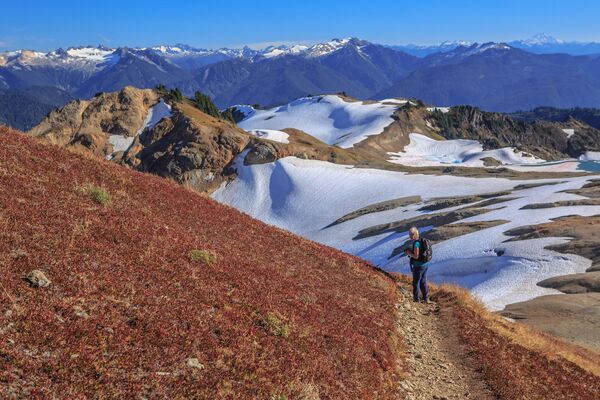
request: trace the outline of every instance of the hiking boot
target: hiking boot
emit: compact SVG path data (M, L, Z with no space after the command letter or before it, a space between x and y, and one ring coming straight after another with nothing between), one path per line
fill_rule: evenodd
M427 304L431 304L431 301L427 298L423 300L423 303Z

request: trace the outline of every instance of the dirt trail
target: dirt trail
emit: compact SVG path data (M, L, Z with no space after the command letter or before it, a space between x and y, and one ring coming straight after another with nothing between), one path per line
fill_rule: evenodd
M398 327L404 338L407 349L407 361L410 368L410 376L399 384L406 395L406 399L413 400L449 399L472 399L483 400L496 398L487 387L482 378L468 363L465 349L460 345L440 307L436 304L426 304L414 303L409 288L399 287L402 300L398 307Z

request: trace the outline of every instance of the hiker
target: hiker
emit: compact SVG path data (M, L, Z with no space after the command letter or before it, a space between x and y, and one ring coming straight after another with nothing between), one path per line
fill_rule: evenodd
M410 259L410 267L413 277L412 286L413 284L413 299L415 302L419 302L419 288L423 299L424 303L429 303L427 280L426 274L428 269L427 262L430 258L431 251L431 247L427 239L421 239L417 228L413 226L409 230L409 237L412 241L411 248L406 249L405 252Z

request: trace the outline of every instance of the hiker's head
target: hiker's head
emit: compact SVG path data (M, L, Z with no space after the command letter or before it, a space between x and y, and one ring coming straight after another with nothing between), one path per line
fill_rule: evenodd
M419 232L417 228L417 227L412 226L409 230L409 236L411 240L415 240L419 239Z

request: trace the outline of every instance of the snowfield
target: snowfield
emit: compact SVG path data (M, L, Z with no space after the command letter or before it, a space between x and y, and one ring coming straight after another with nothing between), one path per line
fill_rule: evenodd
M600 161L600 152L595 152L589 151L579 157L579 160L584 161Z
M290 143L288 142L289 135L283 131L273 130L261 130L255 129L257 130L253 130L247 131L249 134L256 137L286 144Z
M492 211L457 222L501 220L510 222L444 241L435 245L429 275L434 282L453 282L468 288L494 310L501 309L507 304L533 298L544 294L559 293L555 290L538 287L537 282L553 276L582 272L591 265L590 261L579 256L560 254L543 248L548 245L560 243L567 239L551 238L503 243L509 238L502 233L516 227L547 222L552 218L574 214L586 216L600 213L599 206L558 207L543 209L520 209L527 204L576 199L580 196L559 192L580 187L591 177L583 177L537 181L517 181L499 178L470 178L441 175L411 175L400 172L358 168L319 161L288 157L269 164L244 166L242 153L236 161L238 177L228 185L224 185L211 196L217 200L235 207L267 223L281 227L308 238L364 258L389 271L408 272L408 260L404 257L389 258L393 250L408 239L407 233L393 231L362 239L355 239L359 230L380 224L429 214L425 211L418 211L422 203L369 214L326 228L330 224L342 216L371 204L402 197L420 195L425 202L436 197L471 195L510 190L521 183L554 182L558 184L518 190L507 196L511 200L487 207ZM437 212L453 210L449 208Z
M246 116L238 125L247 131L256 130L281 130L287 128L293 128L301 130L328 144L348 148L370 136L382 133L385 128L393 122L392 115L398 107L406 102L401 100L391 103L389 99L385 100L386 104L379 102L368 104L358 101L348 102L336 95L325 95L301 98L282 106L266 110L259 110L246 106L236 108Z
M141 134L146 129L150 130L162 119L167 117L171 117L171 106L166 103L161 99L157 104L150 108L148 114L146 118L143 126L138 130L137 135Z
M404 152L394 153L388 153L391 157L390 162L400 164L412 166L438 166L444 164L458 164L462 166L476 167L480 167L484 166L482 159L488 157L494 158L504 164L530 164L544 162L544 160L531 156L526 156L521 152L517 152L512 148L504 148L484 151L482 146L478 141L461 139L451 140L435 140L421 134L411 133L409 145L405 146Z

